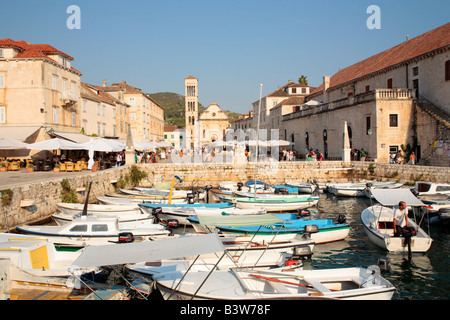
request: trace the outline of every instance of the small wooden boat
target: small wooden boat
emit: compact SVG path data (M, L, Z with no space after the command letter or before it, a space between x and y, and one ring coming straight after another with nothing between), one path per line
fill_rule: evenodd
M153 276L164 299L177 300L188 299L205 300L268 300L291 299L330 299L373 300L391 300L396 288L388 281L380 276L380 272L378 266L371 266L367 268L342 268L315 270L304 270L297 268L285 273L279 268L261 271L244 268L233 268L229 270L203 271L182 270L170 271ZM207 277L208 281L202 281Z

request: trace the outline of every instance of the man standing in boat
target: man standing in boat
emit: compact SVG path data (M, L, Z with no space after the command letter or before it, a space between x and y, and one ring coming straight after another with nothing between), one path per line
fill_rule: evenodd
M403 228L408 227L408 211L406 203L404 201L400 201L399 204L399 208L395 209L394 213L394 217L393 221L395 229L394 232L395 232L394 236L401 236L402 234Z

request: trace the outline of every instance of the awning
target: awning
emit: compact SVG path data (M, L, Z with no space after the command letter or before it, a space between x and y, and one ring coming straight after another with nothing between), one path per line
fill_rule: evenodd
M387 206L397 206L400 201L404 201L407 206L424 206L425 204L414 196L410 189L370 189L371 192L375 199L381 204Z
M265 225L270 224L278 223L282 223L285 221L271 214L242 215L221 215L201 214L197 213L197 217L200 224L204 225L213 226L222 226L233 227Z
M164 259L171 259L223 251L226 249L216 233L211 234L187 236L181 236L178 238L139 242L106 245L92 246L85 247L82 251L81 255L73 262L71 268L81 267L79 268L95 267L133 263L156 261Z
M24 142L27 138L33 134L41 128L41 126L1 126L0 129L0 137L8 138L18 140Z
M66 139L76 143L85 143L90 141L91 137L80 133L59 132L56 131L55 130L52 134L52 135Z
M20 150L27 149L27 144L18 140L8 138L0 137L0 150Z

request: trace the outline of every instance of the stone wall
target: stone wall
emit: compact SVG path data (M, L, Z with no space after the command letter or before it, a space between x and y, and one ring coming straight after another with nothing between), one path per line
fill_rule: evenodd
M319 183L356 181L363 179L382 181L399 181L412 185L417 181L429 181L450 183L450 168L421 166L395 165L366 162L357 162L345 163L337 161L311 162L300 161L296 162L260 163L256 178L271 184L281 184L289 180L308 181L315 178ZM160 164L147 164L139 165L141 169L148 172L148 178L142 181L142 186L150 186L155 183L171 181L173 175L178 175L183 181L177 188L204 188L207 184L217 188L219 181L229 180L245 182L254 178L255 168L253 164L217 164L213 163L185 164L162 163ZM10 188L13 192L12 201L6 206L2 206L0 214L0 230L11 229L18 225L39 221L50 217L56 210L56 204L61 201L61 194L63 189L61 183L64 177L57 179L15 186ZM93 182L88 202L94 203L97 196L102 196L115 190L115 182L130 171L128 166L91 173L87 172L74 176L66 177L71 187L77 190L79 202L84 202L89 182Z

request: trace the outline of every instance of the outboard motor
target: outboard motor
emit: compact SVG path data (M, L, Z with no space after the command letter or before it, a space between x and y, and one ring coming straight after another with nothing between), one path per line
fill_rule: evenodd
M187 196L187 200L188 204L193 204L194 202L194 197L195 197L193 193L188 193Z
M304 233L309 233L309 234L313 233L317 233L319 230L318 225L310 224L312 225L306 225L304 228Z
M242 191L242 188L244 184L242 182L238 182L237 185L237 189L238 191Z
M171 228L175 228L179 226L179 221L176 219L168 219L166 222L167 227Z
M310 215L310 211L306 209L299 209L297 213L298 216L301 217L305 217Z
M279 194L287 195L288 193L288 189L283 187L282 187L278 189Z
M205 185L206 199L206 203L209 203L209 192L212 188L212 185L207 185L206 187Z
M341 214L337 217L339 218L335 221L335 223L340 224L344 224L346 222L346 218L345 215Z
M311 258L312 254L312 252L309 246L297 246L299 247L294 247L292 257L294 259L306 259Z
M118 238L118 243L130 243L134 242L134 235L130 232L121 232L123 233L119 233Z
M383 273L387 272L391 272L390 263L390 262L389 258L386 258L382 257L384 258L379 258L377 264L380 269L381 272Z
M152 208L152 215L155 216L158 214L162 213L162 208L160 207L156 207Z
M411 237L416 236L416 230L412 227L404 227L402 231L402 235L405 239L405 241L408 247L408 255L411 256Z

